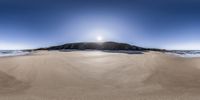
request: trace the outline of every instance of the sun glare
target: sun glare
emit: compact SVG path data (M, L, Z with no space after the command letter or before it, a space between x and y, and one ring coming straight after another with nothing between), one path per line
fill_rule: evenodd
M103 39L103 37L101 36L97 36L97 39L96 37L97 41L101 42Z

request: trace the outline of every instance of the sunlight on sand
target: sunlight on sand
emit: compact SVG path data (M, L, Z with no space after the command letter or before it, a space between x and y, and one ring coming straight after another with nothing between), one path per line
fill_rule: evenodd
M93 51L91 52L90 52L84 55L91 56L100 56L109 55L102 51Z

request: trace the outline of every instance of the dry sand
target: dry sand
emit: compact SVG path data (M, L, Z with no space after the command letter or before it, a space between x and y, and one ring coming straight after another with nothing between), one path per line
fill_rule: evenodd
M200 96L200 58L182 58L155 52L147 52L142 54L109 53L98 51L77 51L73 52L45 51L41 51L27 56L10 57L4 58L0 58L0 100L199 100Z

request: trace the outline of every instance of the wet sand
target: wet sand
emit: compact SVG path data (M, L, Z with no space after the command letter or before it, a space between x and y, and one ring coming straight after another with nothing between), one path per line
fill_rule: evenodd
M0 100L198 100L200 97L200 58L183 58L171 55L167 55L159 52L147 52L138 54L115 53L96 51L76 51L70 52L48 51L40 51L26 56L8 57L0 58Z

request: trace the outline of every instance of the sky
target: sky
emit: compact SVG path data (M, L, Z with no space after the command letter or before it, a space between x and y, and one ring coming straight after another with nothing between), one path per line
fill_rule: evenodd
M17 49L27 49L45 47L67 43L78 42L101 42L97 39L100 37L102 41L111 41L122 42L144 47L168 49L195 50L200 50L200 1L196 0L64 0L33 0L0 0L0 50Z

